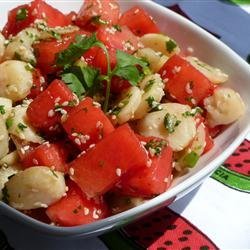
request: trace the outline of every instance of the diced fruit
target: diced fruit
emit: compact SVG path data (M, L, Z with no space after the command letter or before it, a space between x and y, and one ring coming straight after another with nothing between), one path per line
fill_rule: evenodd
M47 89L40 94L32 101L27 110L27 116L29 121L32 126L38 129L45 130L53 130L53 126L55 126L60 120L62 113L66 115L65 111L66 105L62 107L60 106L63 104L72 102L74 99L73 93L71 91L62 81L55 79L49 86Z
M85 196L77 185L74 182L70 181L67 184L69 190L66 196L54 204L47 208L46 213L52 222L56 223L57 225L66 226L75 226L90 223L108 216L108 210L106 205L101 197L97 197L94 199L89 199Z
M28 96L28 98L34 99L37 96L42 92L43 92L46 87L47 84L45 79L42 75L39 69L34 69L32 73L33 73L33 85Z
M118 128L117 129L97 144L97 145L84 155L81 156L69 164L69 170L71 177L89 197L92 197L103 194L109 190L118 182L122 175L126 173L130 169L135 169L146 165L147 161L147 155L133 131L127 124L126 124Z
M66 49L70 44L70 43L74 41L76 36L79 34L84 34L88 35L88 32L82 31L82 30L78 32L75 32L65 35L62 36L62 39L58 40L54 39L50 40L41 41L38 43L34 44L34 49L37 61L37 66L44 74L48 74L55 73L58 69L59 68L55 65L56 63L56 54Z
M54 8L42 0L34 0L31 4L27 4L19 6L10 11L8 15L8 20L3 29L3 33L7 38L10 34L15 35L20 31L34 23L38 19L44 19L49 27L63 26L67 26L71 23L70 19L58 10Z
M165 89L171 96L173 98L177 99L177 101L183 104L187 104L191 106L202 105L202 101L213 93L214 85L201 73L191 65L191 64L181 57L177 55L174 55L164 64L160 71L161 76L165 84Z
M151 197L162 193L167 190L170 185L172 181L172 155L173 157L172 149L168 146L166 141L158 138L150 137L144 137L140 136L140 140L146 143L145 147L146 147L149 153L150 158L144 168L130 171L123 177L120 184L122 193L128 195L139 197Z
M120 7L117 0L107 0L103 1L97 0L86 0L78 13L76 21L77 25L81 27L87 28L92 31L96 29L98 26L103 25L107 25L117 24L119 18L120 12Z
M141 36L148 33L160 33L160 31L156 24L150 15L143 9L137 6L136 6L132 8L123 13L123 14L120 20L119 19L119 24L124 25L125 25L130 28L130 29L135 35L140 36Z
M108 49L118 49L130 54L131 54L137 50L139 45L139 38L134 35L126 26L119 26L119 29L116 29L116 28L112 26L107 26L109 27L100 27L97 32L97 38L105 44Z
M67 120L62 123L63 127L67 133L70 139L82 150L87 149L91 144L95 144L102 139L112 132L113 132L114 128L113 126L107 117L99 107L95 106L95 102L91 98L87 97L79 103L79 105L71 109L68 113Z
M22 166L26 168L28 167L37 166L46 166L51 168L54 170L66 173L67 172L67 168L66 163L67 154L62 145L56 144L44 143L37 147L32 150L25 155L24 156L22 160Z

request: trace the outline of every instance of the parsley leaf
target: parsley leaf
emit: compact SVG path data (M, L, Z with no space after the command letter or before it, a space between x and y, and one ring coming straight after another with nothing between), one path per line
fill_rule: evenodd
M169 53L173 52L173 51L177 46L177 45L174 41L170 39L170 41L169 39L166 43L166 49Z
M6 126L8 130L13 124L13 119L11 118L7 118L6 121Z
M68 87L79 97L80 97L84 94L90 92L94 92L94 88L96 88L97 82L96 83L98 75L99 77L99 72L98 70L91 67L77 66L72 66L72 67L68 69L65 73L61 75L63 81L68 84Z
M146 100L148 104L148 105L151 109L150 112L152 112L162 110L162 107L161 107L159 102L155 101L154 97L153 96L149 96Z
M68 48L60 52L56 55L56 63L59 67L60 66L67 68L71 66L76 60L82 56L82 54L92 47L95 46L97 46L98 42L99 42L96 37L96 36L95 32L92 36L78 35L76 36L75 41L76 42L71 43Z
M173 133L175 131L175 127L177 127L181 122L181 121L176 119L178 118L174 115L170 115L172 114L167 113L164 118L164 126L168 132L169 133Z
M71 73L66 73L62 75L61 74L62 79L75 94L79 97L86 92L81 82L75 74Z
M28 10L26 8L22 8L18 10L16 14L16 21L21 21L26 19L28 15Z
M17 123L19 124L17 125L20 130L23 131L24 131L25 128L26 130L27 126L21 123Z
M4 115L6 113L5 106L4 105L0 105L0 114Z
M96 15L98 16L94 16L91 18L91 22L96 23L94 24L98 24L107 25L109 22L102 19L101 20L101 15Z
M148 71L148 64L145 60L137 58L122 51L118 50L117 49L116 56L117 60L117 64L113 71L112 70L112 75L115 75L123 78L129 81L131 85L137 85L138 82L142 79L143 75L136 66L138 65L141 66L144 71Z

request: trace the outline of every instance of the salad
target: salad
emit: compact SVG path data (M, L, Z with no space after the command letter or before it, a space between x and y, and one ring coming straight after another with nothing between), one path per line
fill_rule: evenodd
M151 16L138 5L122 13L118 0L85 0L78 13L63 14L42 0L35 0L30 3L21 5L9 11L7 21L0 34L0 200L23 213L47 223L60 226L73 226L87 224L133 207L166 191L176 176L184 174L195 166L200 157L213 148L213 140L225 127L239 119L245 113L245 105L238 93L225 85L229 76L221 70L213 67L193 56L193 48L183 51L174 39L161 32L160 28Z

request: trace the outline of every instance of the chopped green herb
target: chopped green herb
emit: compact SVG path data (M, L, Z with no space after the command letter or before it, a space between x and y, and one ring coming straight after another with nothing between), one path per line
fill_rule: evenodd
M166 49L169 53L173 52L173 51L177 46L177 45L174 41L170 39L170 41L169 39L166 43Z
M149 96L146 100L148 104L148 105L151 109L150 112L152 112L162 110L161 105L160 107L160 103L156 102L153 96Z
M99 42L96 37L96 36L95 32L94 34L90 36L82 35L77 35L75 38L75 42L72 42L67 49L64 50L57 54L56 59L56 64L63 67L67 68L71 66L74 62L82 56L82 54L92 47L100 45Z
M93 16L91 19L92 22L96 24L100 24L105 25L109 24L109 22L102 19L101 20L101 15L96 15L98 16Z
M131 85L137 85L140 80L142 79L144 74L142 74L136 66L138 65L142 67L143 71L145 70L146 71L148 67L148 62L142 59L137 58L132 55L127 54L124 52L119 50L116 52L117 64L112 73L112 75L115 75L123 78L129 81Z
M98 70L91 67L78 66L74 66L70 68L65 72L70 72L62 74L62 80L66 83L67 83L70 89L79 97L83 95L83 94L87 92L87 94L91 92L91 93L95 92L94 90L97 86L97 82L96 82L99 75L99 71Z
M8 130L13 124L13 119L11 118L7 118L6 121L6 126Z
M28 15L28 10L26 8L22 8L18 10L16 14L16 21L21 21L26 19Z
M118 115L125 106L129 103L129 99L131 96L131 94L129 94L120 102L119 103L119 104L113 108L111 114L114 115Z
M201 113L199 114L203 113L203 110L199 107L197 107L191 110L192 111L187 111L182 114L182 116L186 117L185 118L190 116L193 117L199 113Z
M17 52L15 52L13 58L15 60L21 60L21 55Z
M122 30L120 25L116 24L117 25L113 25L113 26L117 31L121 32Z
M28 127L21 123L18 123L18 127L21 131L25 131L23 130L27 128Z
M181 122L181 121L176 119L178 118L174 115L170 115L172 114L167 113L164 118L164 126L168 132L169 133L173 133L175 131L175 127L177 127Z
M50 170L55 177L58 178L58 176L55 172L54 170L50 169Z
M152 79L148 81L144 89L144 92L147 92L151 89L152 85L156 82L154 81L156 80Z
M6 113L5 106L4 105L0 105L0 114L4 115Z
M154 151L154 155L160 155L162 151L162 149L166 147L167 146L167 142L164 140L157 140L153 139L148 142L147 143L145 146L146 149L148 150L152 150Z
M5 185L4 188L2 190L2 201L7 204L9 204L9 198L10 198L7 187Z
M192 151L186 155L185 156L183 159L183 163L186 164L184 165L191 168L194 167L199 159L199 155L196 152Z
M28 71L33 72L34 68L33 67L30 63L28 63L25 65L25 69Z

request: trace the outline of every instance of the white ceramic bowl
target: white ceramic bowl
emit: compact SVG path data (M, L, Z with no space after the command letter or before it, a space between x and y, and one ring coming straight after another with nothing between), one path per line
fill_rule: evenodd
M220 135L215 140L215 144L214 148L200 159L196 167L186 175L175 180L172 186L169 190L153 199L137 207L121 213L88 225L67 228L51 226L35 220L0 202L0 212L20 223L24 223L34 229L54 237L66 236L71 237L86 237L101 234L107 231L121 226L172 202L186 194L195 188L219 166L237 147L243 140L250 128L250 66L229 48L217 39L191 22L175 13L148 0L140 1L126 1L122 0L121 5L123 10L138 4L147 10L156 20L162 32L167 34L175 39L184 51L190 46L194 48L194 55L210 64L218 67L222 69L231 76L227 85L239 92L247 106L247 110L245 116L235 123L230 126ZM51 2L53 6L65 12L73 10L78 10L81 5L82 1L63 1L55 0ZM6 13L0 16L0 26L2 26L6 21L7 11L17 5L17 1L10 0L7 2L1 2L1 13Z

